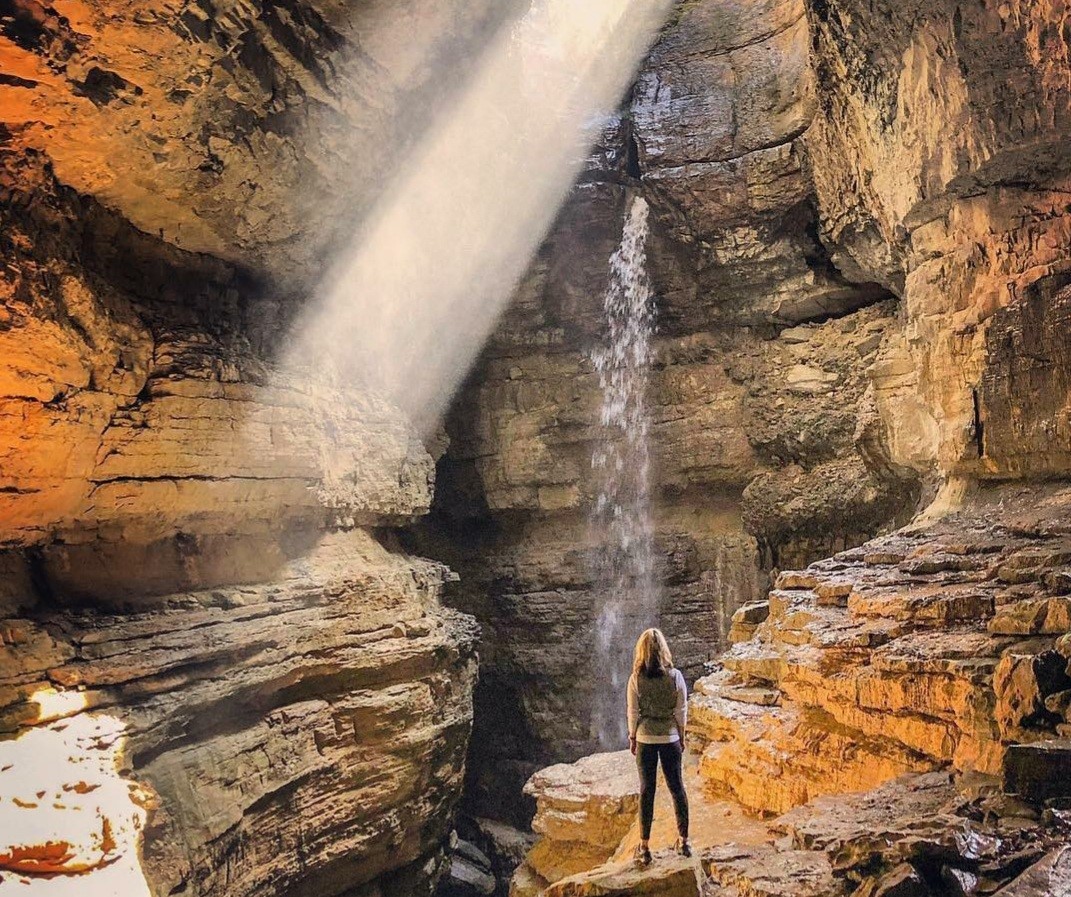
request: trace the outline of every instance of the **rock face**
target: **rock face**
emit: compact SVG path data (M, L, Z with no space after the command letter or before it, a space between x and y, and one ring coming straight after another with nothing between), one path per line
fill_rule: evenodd
M462 780L475 677L475 624L439 603L447 569L406 552L396 533L431 507L435 462L406 419L376 395L275 368L275 350L322 267L324 253L389 180L389 161L418 129L423 112L443 94L427 63L487 37L508 4L431 4L401 22L386 5L308 4L62 4L60 8L23 0L0 8L0 418L0 870L0 880L58 893L410 895L429 894L441 870Z
M334 248L391 182L391 166L466 72L468 49L494 33L518 3L343 3L336 0L184 4L9 1L0 7L0 722L0 812L20 821L0 837L0 880L138 894L427 895L444 868L472 710L476 634L470 619L441 605L447 563L462 574L448 602L483 623L481 682L467 784L474 827L518 845L501 821L528 822L521 786L537 768L591 751L592 636L602 597L591 572L598 542L588 526L599 393L589 350L602 335L607 269L631 195L641 193L653 209L649 256L659 321L650 391L662 622L690 679L734 640L718 670L697 680L692 715L703 753L689 775L773 823L712 838L694 862L666 861L647 873L621 867L633 805L627 756L544 773L530 788L542 837L521 869L520 894L659 893L816 894L1035 893L1067 887L1062 772L1071 724L1067 494L1068 469L1069 115L1067 12L1060 3L857 0L692 0L679 4L446 422L451 447L437 460L387 402L314 376L281 376L272 363L281 338ZM458 851L453 884L485 890L494 858ZM888 534L938 495L925 520Z
M436 507L419 549L446 561L462 575L448 600L479 619L485 634L469 795L472 812L524 822L531 808L517 806L522 784L539 766L578 757L596 745L591 723L594 628L603 600L592 572L600 538L588 523L598 487L590 462L598 439L599 388L590 353L604 332L602 301L630 195L641 191L653 208L649 269L658 299L658 329L650 390L656 542L663 591L660 623L690 679L724 646L733 610L763 596L769 568L806 563L875 535L912 514L922 490L917 472L890 463L869 372L898 327L892 294L870 281L849 282L834 266L818 237L817 200L801 138L817 108L804 5L785 0L743 10L717 2L683 3L645 65L624 114L611 126L456 404L447 425L452 442L440 465Z
M102 862L114 860L120 846L133 853L118 857L138 869L136 850L142 846L143 893L251 894L352 893L374 883L375 893L419 894L434 873L460 788L475 672L472 621L435 606L442 573L436 566L394 553L360 530L326 539L270 585L234 586L170 596L156 612L115 614L39 612L4 624L3 728L16 736L0 752L7 761L23 739L38 739L57 696L78 697L78 705L61 711L55 739L65 739L64 728L102 720L115 727L111 742L97 738L87 753L118 751L111 775L127 789L117 770L151 794L143 846L132 840L105 850ZM26 801L3 804L6 839L36 825L43 806ZM56 870L16 863L0 844L0 881L50 870L75 876L86 869L69 856ZM82 816L65 798L66 812L51 815L52 837L72 843ZM0 779L19 781L41 761L33 757L4 766ZM63 779L63 769L52 769L53 783L77 792L80 778ZM110 821L118 808L112 800L100 812Z
M388 529L412 519L430 506L434 463L402 418L374 397L277 380L243 318L243 276L222 262L187 255L132 230L122 219L61 185L31 154L4 170L9 201L3 239L14 254L3 285L2 445L0 727L11 739L0 743L4 830L0 845L0 879L59 886L134 894L416 894L428 892L437 874L461 784L475 674L474 625L438 603L446 569L404 553ZM45 756L55 756L50 803L27 791ZM68 769L72 753L86 759Z
M1040 450L1029 431L1048 431L1052 443L1066 445L1059 423L1067 392L1059 373L1036 392L1024 390L1012 400L1021 423L1011 431L1002 421L1008 409L1007 378L1026 366L1060 369L1059 339L1044 335L1060 308L1037 315L1041 295L1053 297L1063 285L1068 261L1059 247L1066 238L1068 219L1062 195L1067 169L1068 88L1060 73L1067 70L1067 41L1060 32L1063 10L981 3L968 10L951 5L814 3L811 18L820 112L806 135L821 207L822 230L841 269L877 280L902 296L903 342L886 356L891 369L918 373L894 378L878 389L878 403L888 421L895 462L984 477L1063 472L1060 447ZM1031 360L1017 360L1015 338L1039 347Z
M367 2L359 11L338 0L236 4L209 1L177 10L165 2L67 3L59 10L37 0L7 3L0 32L6 76L0 90L6 138L46 154L60 182L121 212L134 227L187 251L227 259L271 274L274 283L301 284L323 264L323 254L389 182L392 158L419 130L450 84L464 79L464 69L445 79L443 60L472 60L472 44L483 42L518 7L513 3L417 2L401 17L391 3Z
M1066 723L1058 696L1069 684L1062 626L1046 631L1045 618L1022 621L1025 607L1063 604L1062 587L1050 572L1060 561L1068 496L1065 490L1023 489L1016 494L984 492L975 499L976 511L950 515L928 528L889 536L815 564L803 574L783 573L769 599L770 614L751 640L735 645L722 659L725 670L698 684L694 710L699 733L711 743L704 757L704 772L754 811L783 812L820 794L860 790L907 771L950 765L960 770L999 775L1007 745L1054 737ZM763 702L754 702L744 687L758 688Z
M587 405L582 343L598 332L597 311L581 301L601 288L563 246L588 239L597 260L609 249L622 186L644 192L657 216L649 251L661 325L651 402L665 412L655 435L662 509L725 507L762 570L805 566L825 554L834 557L801 575L784 574L767 602L748 602L747 590L735 590L723 607L740 604L724 669L696 684L694 723L709 743L703 774L754 811L778 814L821 795L872 788L893 777L943 767L997 775L1010 745L1008 781L1041 794L1028 768L1061 764L1067 697L1060 491L975 490L978 482L1067 477L1066 305L1067 301L1068 47L1063 6L862 3L846 0L741 5L701 2L681 4L640 76L623 125L625 167L592 173L501 329L454 420L458 438L440 469L474 505L455 533L500 536L521 521L529 545L568 507L586 506L578 405ZM514 579L490 574L480 599L464 591L455 601L491 622L522 611ZM926 520L957 510L943 522L838 554L905 520L937 495ZM873 893L922 893L918 870L901 869ZM529 709L532 689L512 661L514 648L501 666ZM603 881L561 893L615 893L626 885ZM553 723L527 712L530 732L556 731ZM664 620L672 638L679 629L671 592ZM543 613L555 597L546 580L540 591ZM556 410L538 413L542 397L552 393ZM522 437L498 441L516 420ZM496 558L500 542L473 542ZM551 377L568 385L548 394Z
M694 828L693 839L705 846L703 869L715 883L750 894L835 895L991 893L1007 883L1008 893L1029 893L1051 879L1055 894L1064 886L1059 854L1045 854L1066 836L1068 701L1071 671L1063 578L1071 494L1065 485L980 487L963 510L900 531L778 577L764 615L747 606L737 616L756 620L707 677L699 680L690 701L690 737L699 770L688 791L698 808L720 794L768 823L773 846L740 843L731 826ZM558 880L553 866L539 866L540 850L563 853L550 830L514 878L514 894L594 894L636 875L609 862ZM538 776L529 783L543 813L552 811L560 791L584 780L589 757L573 767L554 767L554 787ZM657 864L640 884L620 884L621 893L676 893L677 867ZM624 824L604 811L587 826L600 833Z
M540 839L525 858L526 868L521 876L545 883L558 880L601 864L610 858L630 828L639 805L634 762L627 752L590 755L571 765L561 764L540 771L526 784L526 794L538 798L537 811L532 827ZM518 885L513 890L521 894L525 890Z

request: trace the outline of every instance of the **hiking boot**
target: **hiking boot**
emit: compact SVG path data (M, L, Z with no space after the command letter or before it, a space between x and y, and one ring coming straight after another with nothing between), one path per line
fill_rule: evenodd
M690 858L692 855L692 850L690 844L686 838L678 838L676 845L676 851L683 857Z
M640 845L636 847L634 854L634 861L638 866L643 867L649 866L652 861L652 856L649 848Z

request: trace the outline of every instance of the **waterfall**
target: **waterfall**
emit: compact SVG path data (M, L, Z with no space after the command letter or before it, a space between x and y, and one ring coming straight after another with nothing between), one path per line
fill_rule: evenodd
M657 625L660 597L655 573L650 483L648 385L655 317L652 293L647 269L648 205L641 196L633 200L624 227L620 245L610 258L610 279L603 303L606 331L605 341L590 354L602 389L600 432L591 460L599 493L590 517L597 545L593 571L599 611L596 624L594 673L597 697L594 709L593 730L603 748L622 748L627 735L624 713L625 691L635 639L643 629Z

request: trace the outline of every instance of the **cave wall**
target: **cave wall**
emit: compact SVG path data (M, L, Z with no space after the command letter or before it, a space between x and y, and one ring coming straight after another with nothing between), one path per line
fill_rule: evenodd
M699 872L661 860L647 873L623 862L636 843L630 758L624 752L557 766L529 780L528 792L540 800L535 824L540 837L513 881L511 894L700 893L711 887L785 893L1058 893L1067 889L1067 875L1049 871L1066 855L1067 833L1060 825L1031 843L1046 843L1034 868L996 862L983 871L947 846L963 822L939 815L952 807L1043 806L1067 775L1067 499L1068 11L1065 4L808 0L793 43L794 14L777 18L775 52L733 67L733 54L705 58L727 19L754 45L757 4L686 2L650 58L667 66L641 75L632 108L643 189L658 204L664 147L672 146L662 235L687 277L667 278L656 253L663 322L677 302L719 332L735 317L770 349L885 312L882 328L845 374L779 418L762 418L745 431L746 446L777 455L744 487L739 506L745 531L778 542L781 572L767 600L740 609L731 639L735 642L709 676L696 683L689 720L691 750L697 755L694 810L711 795L730 798L732 808L715 807ZM890 530L903 510L862 495L867 477L911 494L912 525L841 552L806 541L808 516L827 534L831 524L871 510ZM849 297L792 319L811 294L792 276L792 259L841 284ZM903 800L921 781L952 786L954 801L906 826ZM773 121L795 122L792 155L774 156L769 132L740 123L740 112L763 108ZM715 201L756 211L787 184L795 184L801 201L723 227ZM740 807L775 818L758 851L727 820ZM814 423L848 435L826 456L790 457L797 444L814 447ZM711 164L744 148L756 174L761 160L795 159L752 180L746 168ZM804 362L813 374L782 366L766 373L766 390L783 375L809 385L836 369ZM794 70L806 113L795 118L776 75ZM718 108L720 127L697 126L699 108ZM704 36L674 55L688 22ZM647 96L665 111L656 119L636 107ZM999 811L974 820L1010 831ZM645 160L644 121L658 121ZM672 839L672 813L664 805L662 838ZM812 828L796 824L828 814L830 822ZM880 859L874 844L897 845Z
M406 554L388 530L427 511L433 486L433 461L400 415L373 397L272 380L270 364L243 333L241 275L223 262L187 255L137 231L24 159L7 171L10 203L4 223L5 257L14 262L5 289L3 443L3 586L2 729L17 740L31 730L61 733L81 717L115 719L122 727L121 768L150 795L142 869L154 893L344 893L366 884L415 894L433 878L460 786L476 663L472 622L439 606L444 567ZM7 827L4 878L30 872L107 874L117 849L93 840L104 819L114 828L123 808L102 802L86 820L73 812L55 824L54 836L83 849L68 859L48 859L45 845L22 842L18 824ZM20 804L3 804L4 818L34 827L36 768L15 758L3 773ZM57 796L78 787L80 768L51 769ZM56 695L79 695L79 704L54 714Z
M463 83L471 45L485 40L509 11L508 4L417 4L402 18L387 4L82 4L0 3L0 621L0 815L0 881L124 894L349 894L376 897L429 894L441 871L463 772L476 670L474 622L441 604L447 568L406 551L397 534L431 507L435 462L407 420L375 394L276 366L275 353L297 311L314 297L325 254L390 180L392 166L444 97L440 56L458 60L454 83Z
M883 353L874 388L894 462L944 477L998 479L1066 474L1066 395L1058 336L1053 332L1067 275L1068 51L1063 4L864 4L832 2L811 4L812 46L820 89L818 113L806 136L821 212L822 233L836 263L847 272L876 280L901 295L902 333ZM1045 383L1020 378L1031 364L1054 373Z
M899 332L897 295L870 276L845 276L820 238L818 195L804 138L818 109L808 21L802 1L761 4L681 3L643 67L620 116L609 123L583 175L463 391L446 426L452 442L441 462L435 509L417 544L461 573L447 600L478 618L484 630L469 788L469 811L524 822L530 809L520 798L520 785L538 768L595 750L591 726L593 629L602 599L592 574L596 537L587 521L597 487L589 465L598 431L599 387L589 354L602 336L602 300L629 197L642 193L653 209L648 261L659 310L650 396L657 555L663 587L661 622L686 673L693 678L724 647L733 611L765 594L768 570L802 564L863 541L911 517L924 488L921 473L891 458L870 372L885 344Z
M933 502L931 515L961 506L977 482L1066 477L1068 452L1065 314L1067 299L1067 46L1063 5L800 2L680 3L641 71L618 120L612 123L453 412L430 550L465 573L449 599L485 624L485 691L476 693L489 725L473 743L473 811L524 819L530 809L501 798L537 767L595 748L587 724L589 648L598 604L586 559L597 385L587 354L600 336L601 298L628 197L639 192L651 203L653 228L648 250L660 321L651 391L659 556L664 558L663 623L690 676L721 649L730 612L766 588L766 571L799 567L899 526ZM501 719L488 706L497 694L508 694L519 711ZM726 557L737 572L727 584L719 571ZM567 693L549 687L562 680L575 683Z

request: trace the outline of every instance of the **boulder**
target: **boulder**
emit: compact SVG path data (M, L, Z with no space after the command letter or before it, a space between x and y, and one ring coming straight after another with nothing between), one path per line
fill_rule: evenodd
M1071 799L1071 739L1051 739L1024 744L1010 745L1004 755L1003 778L1004 789L1039 804L1050 799Z
M993 688L997 699L995 717L1004 732L1013 732L1021 727L1044 722L1046 715L1052 715L1045 707L1046 698L1070 687L1071 681L1066 672L1067 662L1059 652L1051 650L1037 654L1019 654L1012 652L1005 654L995 672Z
M1068 897L1071 893L1071 847L1064 846L1054 850L1011 883L996 893L1001 897Z

